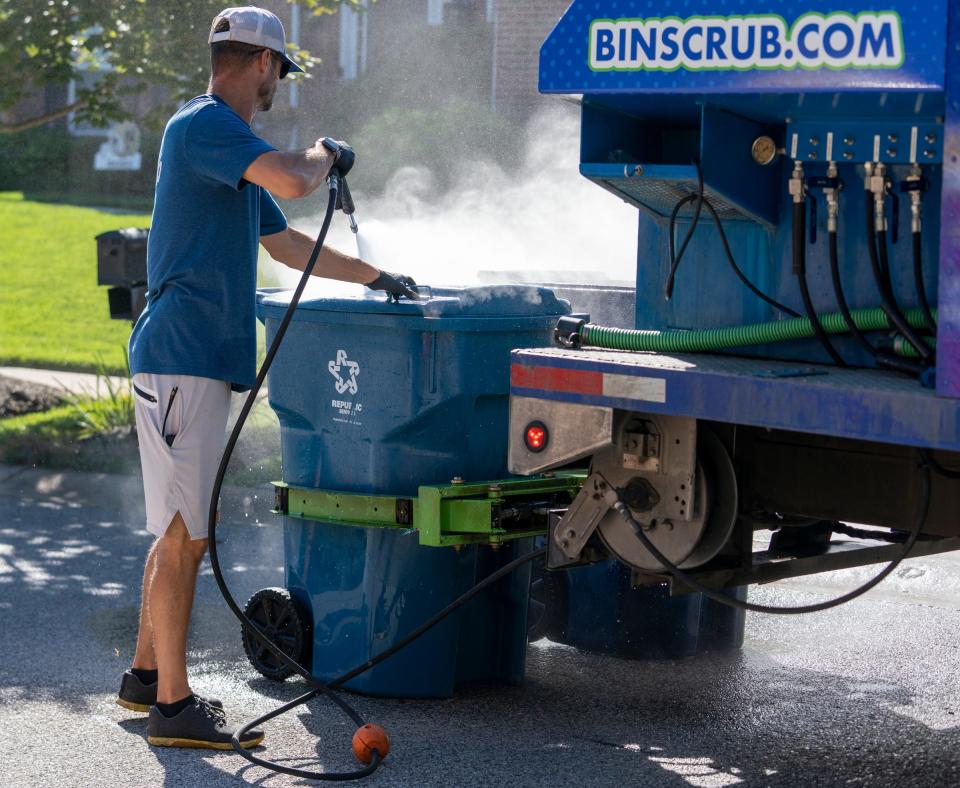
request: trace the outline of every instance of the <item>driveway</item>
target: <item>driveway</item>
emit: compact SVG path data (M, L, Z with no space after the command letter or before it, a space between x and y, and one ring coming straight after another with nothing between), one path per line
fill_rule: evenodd
M957 663L960 623L960 561L951 555L911 560L880 588L841 609L799 618L749 615L743 651L677 660L636 662L587 654L543 640L530 646L524 687L468 686L450 701L406 701L353 697L360 713L390 730L394 750L369 786L582 786L879 785L939 786L960 784L960 686ZM0 465L0 728L5 732L0 783L11 786L288 785L302 781L269 773L231 753L150 748L145 741L145 717L128 713L113 703L120 673L128 666L135 638L142 562L151 537L144 531L142 495L137 477L58 473ZM232 719L248 719L304 691L299 680L280 685L263 680L249 667L241 649L238 626L220 598L208 566L200 581L189 647L194 689L222 699ZM269 486L225 493L222 559L238 599L282 581L282 548ZM354 767L349 747L352 725L322 699L268 724L264 756L333 771ZM796 605L851 587L876 570L864 568L751 591L753 600Z

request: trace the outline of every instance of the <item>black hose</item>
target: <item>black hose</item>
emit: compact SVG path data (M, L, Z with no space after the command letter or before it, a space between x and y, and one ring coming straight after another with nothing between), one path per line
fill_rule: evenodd
M935 336L937 331L937 324L932 312L926 293L922 263L922 232L912 232L913 267L915 286L917 292L918 304L924 316L928 330Z
M806 268L806 238L805 217L806 205L801 202L794 202L792 208L792 237L793 271L797 275L806 314L814 330L816 336L823 348L838 366L843 367L847 365L831 343L815 309L808 286Z
M630 524L641 543L669 574L681 583L717 602L740 610L770 614L793 615L817 612L835 607L857 598L877 585L897 568L912 550L926 521L930 503L931 491L930 466L921 461L921 492L916 520L900 554L870 580L852 591L830 600L814 604L794 607L767 606L736 599L702 583L687 572L679 568L663 555L644 532L642 527L633 517L628 507L620 498L613 508Z
M923 361L929 362L933 354L931 348L924 339L917 334L907 321L899 307L894 295L890 278L890 263L888 254L886 230L878 229L875 232L878 257L882 271L886 272L883 278L886 285L886 292L881 294L881 305L891 322L917 352Z
M321 773L285 766L276 762L261 758L246 750L239 747L239 737L246 734L249 730L308 702L320 694L324 694L333 699L336 695L327 689L316 688L276 708L238 729L232 739L233 746L245 759L254 764L276 772L307 779L331 781L346 781L363 778L372 774L383 761L378 750L374 749L371 763L364 768L353 772L335 773L336 772ZM292 665L296 664L284 655L286 662ZM267 642L262 634L258 632L258 637Z
M719 234L724 252L730 266L741 282L759 298L780 311L792 317L800 317L798 313L768 296L752 283L738 265L733 255L724 229L720 218L715 208L705 197L704 203L711 214Z
M850 311L844 292L839 265L838 242L838 233L832 229L828 234L829 259L834 293L840 311L849 331L861 345L866 350L870 353L879 366L916 376L922 373L923 365L913 361L885 353L874 346L856 324Z
M680 210L689 203L700 199L699 194L689 194L677 201L672 210L668 226L669 260L672 268L676 259L675 242L674 238L677 218Z
M696 195L689 195L677 203L671 215L669 231L670 255L670 268L665 288L665 297L667 301L672 297L677 270L699 221L700 215L704 200L704 183L702 171L699 163L695 162L698 180L698 190ZM673 244L673 239L675 223L680 206L691 199L696 200L696 205L692 219L678 252L674 255Z
M881 234L875 230L875 216L869 192L865 196L865 216L867 249L874 281L881 299L881 308L891 323L915 349L923 361L927 361L931 355L929 346L924 342L915 343L917 336L892 301L892 283L888 285L890 280L884 233L884 247L882 255L878 249Z
M960 479L960 468L948 468L935 459L930 451L926 449L921 449L920 452L921 459L926 463L938 474L946 478L953 479Z
M868 254L875 283L881 295L882 302L886 297L889 291L886 283L887 279L883 265L878 255L875 233L875 216L871 193L866 191L865 198L865 217L867 232L867 242Z
M258 757L241 746L240 741L251 729L291 710L320 695L325 695L347 715L359 729L365 721L348 703L332 690L377 665L419 637L489 586L524 564L544 554L545 550L537 550L513 560L482 580L401 640L376 656L326 684L282 651L278 645L265 636L243 611L230 592L225 580L219 560L216 536L218 503L227 467L242 429L282 342L323 245L334 213L338 205L353 208L347 191L347 201L339 200L340 188L347 186L343 179L334 173L330 178L328 203L319 235L288 306L228 439L217 471L208 512L208 548L214 576L224 600L245 629L252 634L273 654L313 686L312 690L238 728L231 740L234 749L248 761L276 772L303 778L324 781L346 781L364 778L372 774L382 762L384 756L373 747L371 763L364 768L350 772L316 772L290 767Z
M293 316L294 312L314 267L329 228L336 205L339 184L336 179L331 179L328 203L319 236L313 250L256 377L255 382L248 394L235 424L227 441L216 475L208 513L208 549L214 576L220 590L227 604L248 631L258 636L272 653L290 663L280 648L262 635L254 623L246 616L230 593L225 581L219 561L216 533L219 496L228 464L244 424L252 408ZM293 662L290 666L307 680L311 680L311 672ZM364 724L357 718L358 725Z
M708 198L703 197L701 201L711 214L721 240L722 246L729 265L741 282L759 298L776 309L792 317L800 317L798 313L769 296L757 287L746 275L737 263L732 251L721 220L716 210ZM698 195L688 195L679 201L675 206L671 215L670 224L671 228L669 233L670 241L670 255L672 261L674 257L673 228L678 212L684 205L699 199Z
M379 654L324 685L311 677L310 681L316 685L312 690L244 725L234 734L234 740L239 741L252 729L322 694L327 694L343 707L344 703L331 689L340 686L387 659L424 634L488 587L497 582L523 565L544 555L547 550L539 549L515 559L489 575L403 638ZM313 773L291 767L285 767L258 757L244 751L244 756L250 761L262 766L294 776L310 778ZM349 773L360 777L366 776L375 770L372 763L363 773ZM328 779L355 779L355 776L335 776ZM287 655L282 655L285 661L292 665L296 665Z
M327 694L347 715L360 728L365 722L350 706L313 677L310 671L289 658L280 648L262 633L246 615L229 591L220 565L216 535L218 504L226 470L240 433L281 344L325 240L337 203L339 191L339 177L333 175L330 179L328 203L318 238L264 360L227 441L216 475L208 513L208 549L214 576L225 602L247 631L256 636L268 650L282 660L315 687L317 692ZM369 775L379 766L381 759L380 751L374 750L371 764L363 769L342 773L324 773L293 769L256 757L241 746L239 736L252 726L244 726L235 732L232 739L233 748L247 760L275 771L318 780L339 781L358 779ZM300 704L294 701L275 711L274 717Z

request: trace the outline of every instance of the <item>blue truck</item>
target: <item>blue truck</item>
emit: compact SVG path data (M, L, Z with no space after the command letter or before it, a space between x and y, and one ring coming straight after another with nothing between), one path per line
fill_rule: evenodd
M650 543L673 565L708 587L726 588L895 559L910 531L920 532L910 555L960 548L960 224L960 3L943 1L840 4L821 0L575 0L543 44L540 53L540 92L578 96L581 104L580 173L638 209L636 299L632 325L599 325L583 314L560 319L554 348L517 349L512 355L509 467L514 474L540 474L587 461L591 475L575 502L549 525L547 567L556 571L614 557L630 569L633 584L672 582L676 591L690 590L651 553ZM774 531L770 549L754 550L755 531ZM838 531L885 540L830 542ZM849 523L879 526L865 534Z
M391 303L375 297L305 299L295 307L286 340L269 372L269 398L280 422L283 468L274 506L285 528L285 588L258 591L245 614L289 639L289 655L327 681L405 638L481 580L522 565L399 653L343 685L372 695L446 697L464 680L522 681L528 634L630 657L679 656L741 645L750 584L882 562L873 584L910 556L960 549L960 117L960 2L839 7L824 0L576 0L559 21L539 52L542 92L578 96L581 107L580 174L638 209L636 288L499 284L486 288L420 288L420 300ZM292 300L289 292L264 292L257 299L269 341L277 335ZM246 631L246 650L259 672L281 681L292 670ZM820 610L870 589L868 583L840 598L806 607Z

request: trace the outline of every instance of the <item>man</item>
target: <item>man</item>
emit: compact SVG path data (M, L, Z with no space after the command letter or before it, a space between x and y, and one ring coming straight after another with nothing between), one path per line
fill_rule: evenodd
M249 389L255 380L255 297L257 242L276 260L303 271L315 241L289 226L270 193L287 199L307 197L324 182L337 155L321 141L301 152L280 152L254 134L249 125L257 111L269 111L279 80L302 69L285 54L285 34L279 18L263 8L227 8L214 19L210 34L212 74L207 93L186 103L168 122L161 146L152 226L148 240L148 303L130 339L130 360L149 531L158 537L148 553L144 575L140 628L132 667L124 674L117 703L131 710L149 711L148 742L157 745L229 749L231 733L220 702L194 695L186 671L186 637L198 567L207 548L207 510L224 441L231 391ZM367 285L396 296L417 297L401 280L352 257L325 248L317 260L314 275ZM246 748L259 744L264 734L252 730L242 743Z

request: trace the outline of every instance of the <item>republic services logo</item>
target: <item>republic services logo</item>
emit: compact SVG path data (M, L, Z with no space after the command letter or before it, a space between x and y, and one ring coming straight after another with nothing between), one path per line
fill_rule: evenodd
M328 362L328 369L335 379L336 390L340 394L347 393L356 394L358 390L357 378L360 372L359 364L354 361L348 360L346 351L341 349L337 351L336 359Z

